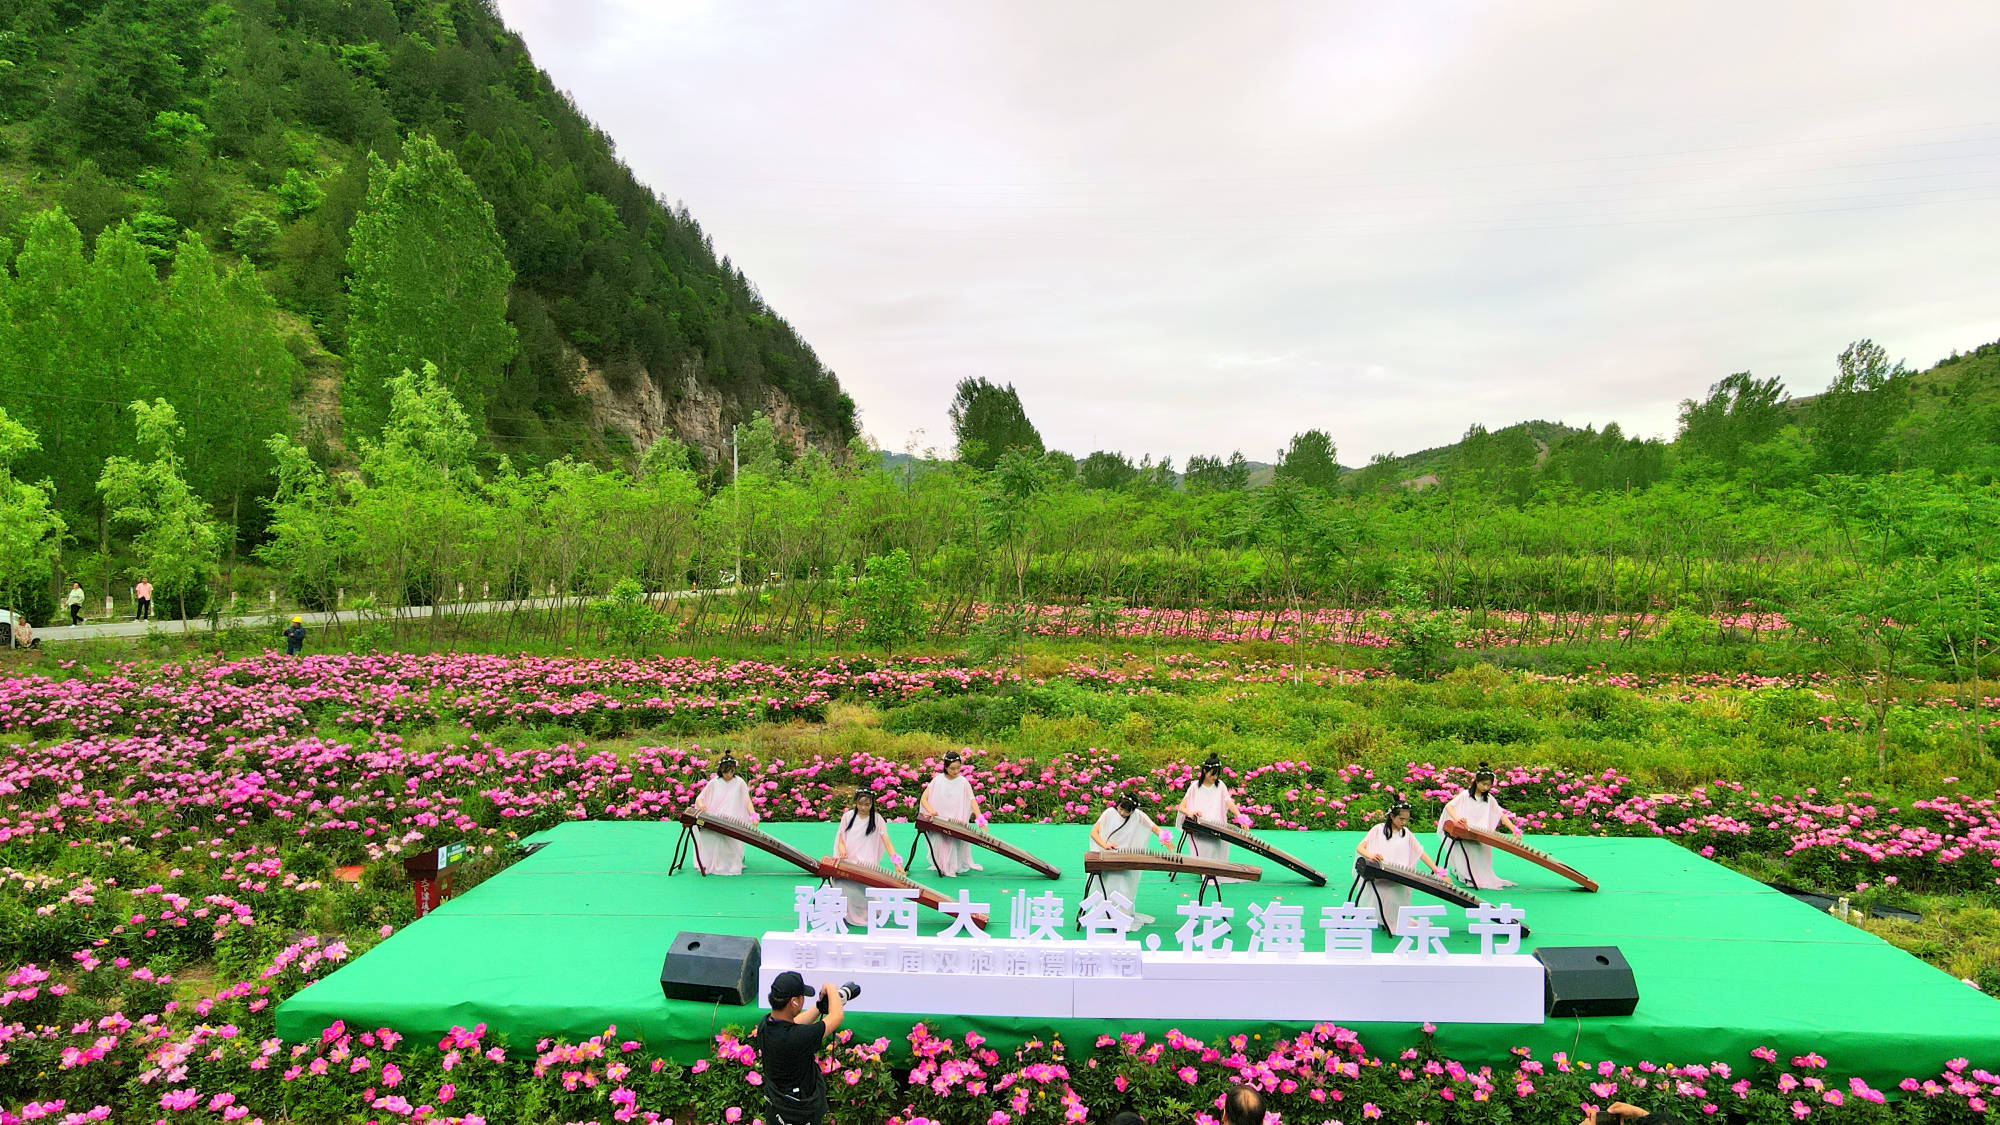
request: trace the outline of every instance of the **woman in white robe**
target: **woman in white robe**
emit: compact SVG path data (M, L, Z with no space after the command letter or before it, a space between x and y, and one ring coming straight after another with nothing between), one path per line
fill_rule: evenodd
M1203 764L1195 782L1188 788L1177 808L1177 827L1182 826L1181 818L1192 814L1207 823L1233 823L1240 811L1222 778L1222 763L1218 757L1211 755ZM1189 828L1187 838L1191 853L1202 858L1225 860L1229 857L1229 843L1221 837Z
M1410 829L1411 811L1409 804L1398 801L1391 809L1386 821L1372 827L1357 847L1356 854L1382 863L1415 869L1421 864L1437 874L1443 875ZM1410 888L1388 880L1363 879L1356 906L1374 905L1378 909L1380 922L1396 935L1406 934L1400 913L1411 904Z
M983 814L969 778L964 775L962 755L954 750L944 755L942 772L934 776L921 797L921 808L926 815L967 822ZM940 875L949 878L968 870L983 870L982 866L972 859L971 845L965 841L938 833L928 833L925 843Z
M864 789L856 792L852 805L841 817L835 839L834 857L866 867L880 867L885 855L899 874L903 869L903 862L890 839L888 822L876 812L874 793ZM867 920L867 888L861 883L836 879L835 883L846 897L849 925L865 925Z
M1090 830L1090 842L1095 849L1102 851L1145 851L1158 832L1158 825L1144 812L1138 810L1136 799L1129 793L1119 795L1115 806L1106 808ZM1136 911L1137 889L1141 872L1135 870L1099 873L1099 886L1107 896L1114 893L1121 895L1134 904L1135 921L1141 926L1155 922L1153 916Z
M718 763L717 773L707 781L694 802L694 810L755 825L758 821L747 783L737 773L737 760L725 755ZM698 867L705 875L739 876L743 870L744 843L731 837L697 828L695 846Z
M1493 869L1493 847L1481 843L1452 839L1443 833L1447 820L1460 820L1472 827L1491 833L1510 832L1520 839L1523 832L1498 802L1494 791L1497 781L1495 773L1482 761L1470 789L1455 796L1441 812L1438 823L1440 850L1454 876L1475 888L1490 889L1515 886L1515 882L1500 878Z

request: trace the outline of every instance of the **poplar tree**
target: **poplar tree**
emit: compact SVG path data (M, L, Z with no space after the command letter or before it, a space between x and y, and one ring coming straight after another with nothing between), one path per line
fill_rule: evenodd
M1281 462L1275 471L1275 477L1295 481L1303 486L1330 491L1338 481L1340 471L1335 459L1335 446L1330 436L1324 430L1312 429L1293 436Z
M394 168L372 155L368 199L355 221L347 258L350 271L349 365L342 397L348 433L370 439L380 432L390 410L390 382L404 372L434 364L441 385L475 418L482 417L490 395L498 388L515 344L515 330L506 318L509 288L514 278L495 225L494 211L452 156L427 136L411 138Z
M162 399L131 402L139 448L150 456L143 459L115 456L106 461L98 483L112 522L137 528L132 547L139 566L185 619L190 595L199 595L218 570L221 534L205 503L187 483L178 445L185 433L172 405Z
M958 460L983 471L993 469L1007 452L1021 449L1036 458L1044 452L1043 440L1026 414L1013 384L999 386L983 378L965 378L958 383L948 414L953 428Z
M0 409L0 607L24 612L48 603L46 595L52 583L66 525L52 503L53 486L47 481L27 482L15 478L11 467L20 457L38 448L37 436ZM30 599L38 585L45 597Z

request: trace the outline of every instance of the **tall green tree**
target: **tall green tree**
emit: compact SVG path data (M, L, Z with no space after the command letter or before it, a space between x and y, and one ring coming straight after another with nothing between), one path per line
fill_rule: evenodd
M1277 477L1292 480L1305 487L1331 491L1338 482L1340 471L1336 461L1335 445L1329 434L1320 429L1311 429L1293 436L1275 473Z
M21 457L39 447L35 434L0 410L0 606L24 614L48 601L66 527L52 500L53 487L48 481L28 482L15 478L12 467Z
M1307 621L1303 595L1306 588L1304 579L1311 555L1325 542L1320 499L1296 476L1277 476L1268 487L1258 493L1242 536L1257 546L1269 562L1275 563L1285 603L1295 616L1293 673L1294 683L1301 682L1303 663L1296 655L1304 641Z
M372 157L368 199L356 218L347 255L350 272L349 365L342 397L349 432L366 438L378 434L388 416L392 380L427 363L435 365L441 385L476 417L481 416L514 351L515 329L507 320L508 290L514 278L496 229L493 209L450 154L425 135L407 141L395 167Z
M1025 600L1026 574L1033 557L1037 536L1036 517L1049 487L1047 471L1038 458L1017 447L1003 455L992 474L984 500L989 538L1000 553L1012 586L1011 594L1016 602Z
M1748 449L1771 439L1786 422L1788 397L1779 378L1758 380L1749 371L1732 374L1712 385L1706 398L1685 400L1680 404L1678 446L1685 452L1708 458L1732 474L1742 471L1748 460Z
M914 573L907 552L899 548L889 554L867 558L862 575L855 579L846 601L846 612L861 622L857 636L864 644L879 645L888 656L898 644L906 644L921 637L928 616L921 599L923 583Z
M266 440L278 486L271 500L267 541L257 548L258 557L281 573L291 596L304 606L321 611L335 608L335 592L342 584L358 545L355 530L326 471L316 464L303 446L282 433Z
M203 593L219 568L221 532L207 505L188 484L178 447L185 433L172 406L161 398L151 403L136 401L130 405L137 429L137 445L146 455L144 459L116 456L107 460L98 483L114 524L136 528L132 546L139 572L154 582L161 602L174 605L184 620L190 598Z
M1839 372L1826 391L1812 401L1804 419L1818 471L1833 473L1870 473L1886 466L1889 455L1885 439L1908 410L1912 377L1901 361L1892 364L1881 346L1865 339L1852 344L1837 358Z
M473 457L479 439L469 417L444 384L435 365L426 362L420 371L401 373L390 380L389 412L378 439L361 439L360 478L351 483L351 516L358 541L367 545L359 574L394 605L437 605L469 572L493 513L483 499Z
M1013 385L998 386L983 378L969 378L959 381L948 411L957 448L957 459L983 471L992 469L1007 452L1021 450L1037 458L1045 451L1042 438L1030 420Z
M1184 480L1187 490L1192 493L1208 493L1242 491L1248 487L1250 472L1248 463L1239 449L1233 452L1226 461L1218 456L1197 455L1190 458Z
M1140 471L1122 453L1101 450L1093 452L1078 464L1078 479L1083 488L1097 490L1112 490L1126 487L1137 479Z
M228 518L231 531L229 553L233 559L235 542L254 523L254 499L266 490L272 453L265 438L291 426L290 403L299 364L278 327L274 307L250 265L227 266L216 258L198 235L190 235L177 244L158 319L157 379L161 394L180 405L185 418L189 448L188 471L190 485Z

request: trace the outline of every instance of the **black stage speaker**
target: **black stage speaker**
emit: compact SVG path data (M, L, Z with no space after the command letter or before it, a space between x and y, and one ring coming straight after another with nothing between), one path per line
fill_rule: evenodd
M1545 1004L1549 1016L1621 1016L1633 1014L1639 995L1631 968L1616 946L1585 946L1580 947L1541 947L1532 955L1545 965Z
M675 936L666 955L661 974L661 989L666 998L741 1005L758 1003L760 998L757 994L761 964L761 950L756 938L742 936L683 931Z

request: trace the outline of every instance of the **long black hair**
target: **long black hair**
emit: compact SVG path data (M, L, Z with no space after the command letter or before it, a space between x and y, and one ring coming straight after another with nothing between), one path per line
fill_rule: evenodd
M865 834L871 835L875 833L881 821L877 807L878 802L875 794L870 790L857 789L853 801L856 803L865 798L869 801L870 807L868 824L865 829ZM856 809L851 806L843 815L840 829L844 832L855 820Z
M1470 796L1490 803L1494 801L1497 788L1497 775L1490 767L1487 762L1481 761L1467 792ZM1483 796L1478 791L1478 784L1482 779L1490 783L1489 788Z
M1206 777L1212 772L1215 776L1215 784L1223 785L1223 764L1218 754L1211 753L1198 769L1195 778L1195 786L1204 786Z
M1393 838L1399 833L1394 824L1397 813L1412 814L1411 805L1403 798L1395 798L1386 815L1383 823L1385 829L1384 834L1385 838ZM1399 831L1405 833L1412 832L1407 826Z

